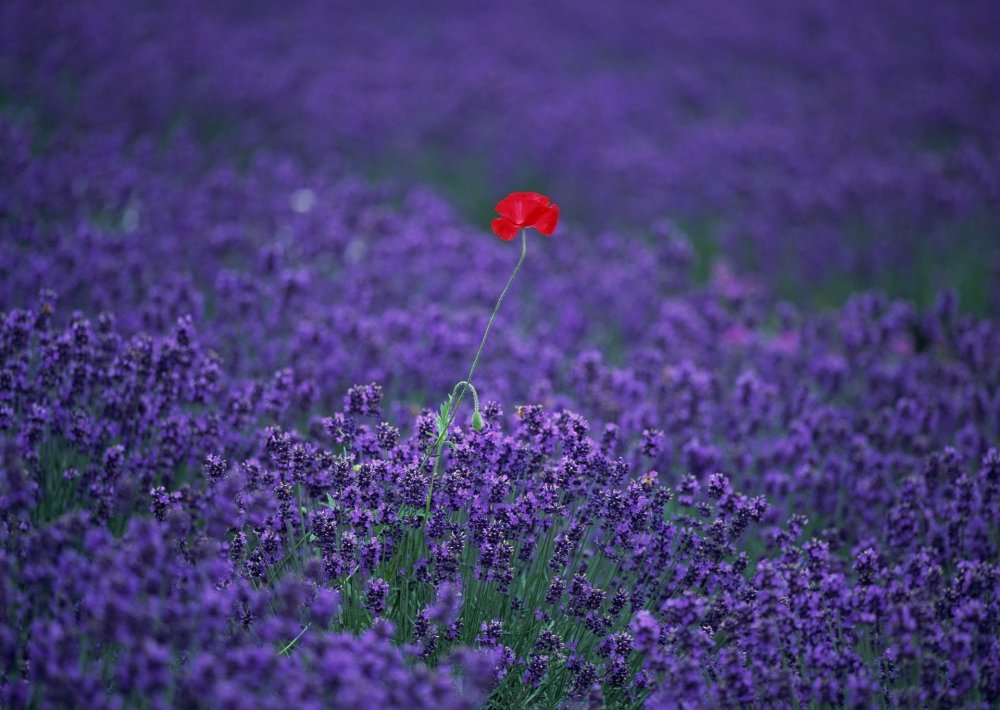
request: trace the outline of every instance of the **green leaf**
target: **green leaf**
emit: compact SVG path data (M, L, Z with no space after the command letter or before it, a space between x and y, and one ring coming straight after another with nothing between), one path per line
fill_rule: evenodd
M454 399L452 395L449 395L446 401L441 404L437 418L437 428L439 436L445 431L448 425L451 415Z

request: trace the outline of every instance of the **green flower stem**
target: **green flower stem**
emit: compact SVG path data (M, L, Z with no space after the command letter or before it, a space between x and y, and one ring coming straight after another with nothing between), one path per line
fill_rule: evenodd
M286 645L279 651L279 655L286 655L299 640L306 632L310 628L311 624L307 624L299 633L299 634Z
M455 385L451 393L453 398L459 387L467 388L472 392L474 407L474 411L479 411L479 401L478 394L474 386L470 382L463 380Z
M460 383L461 389L453 404L449 409L449 415L446 425L440 433L433 447L435 451L435 460L430 482L425 512L425 517L429 517L433 488L443 448L447 439L448 432L457 414L460 405L466 393L471 385L472 379L484 349L489 333L507 293L526 257L527 229L523 229L521 233L521 243L522 247L520 257L514 269L496 303L485 330L483 336L467 377ZM418 470L422 470L430 453L424 455Z

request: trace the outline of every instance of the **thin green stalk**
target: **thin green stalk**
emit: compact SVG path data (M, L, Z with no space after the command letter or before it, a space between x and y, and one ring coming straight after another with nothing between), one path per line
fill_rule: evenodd
M311 624L307 624L299 633L299 634L286 645L279 651L279 655L283 655L287 654L298 641L306 632L310 628Z
M510 287L526 258L527 229L523 229L521 234L522 238L521 242L522 246L520 257L514 269L496 303L486 327L478 349L467 376L461 384L462 388L452 406L449 407L449 417L432 448L435 448L435 461L431 476L425 513L425 517L429 517L430 507L434 483L443 448L447 439L448 432L457 415L459 407L469 387L483 351L489 334L500 308ZM417 470L422 470L430 454L426 452Z

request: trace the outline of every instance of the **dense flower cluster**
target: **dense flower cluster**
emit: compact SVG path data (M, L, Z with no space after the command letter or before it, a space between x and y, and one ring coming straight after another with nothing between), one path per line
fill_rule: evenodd
M425 1L416 17L396 3L399 32L374 3L357 3L331 23L326 2L264 3L81 4L10 0L0 12L0 707L316 708L996 707L1000 701L1000 328L946 288L927 307L877 293L856 293L824 312L777 297L785 277L805 284L839 269L873 279L898 260L898 278L917 279L911 252L980 249L981 286L997 250L985 243L999 193L996 13L978 0L960 4L773 2L755 5L646 3L628 16L600 3L574 4L575 21L552 22L547 4L517 2L463 9ZM361 180L350 165L380 157L405 176L401 153L450 159L476 151L496 180L558 165L560 174L539 183L575 219L559 223L559 239L534 241L475 374L475 421L462 406L444 441L433 398L466 372L512 254L487 233L493 191L474 227L426 186ZM552 234L560 212L540 193L515 193L498 205L501 238L527 226ZM483 26L518 42L482 42L467 30ZM723 252L709 265L707 231Z
M78 315L56 328L49 294L36 307L5 313L1 330L3 435L4 703L132 701L139 695L167 704L330 702L360 708L373 696L401 706L476 706L487 692L499 707L601 696L609 705L744 704L925 705L1000 700L999 570L1000 456L971 425L954 432L959 448L934 441L951 427L914 428L907 397L880 423L881 441L851 430L858 425L826 404L794 403L804 412L824 412L823 427L794 422L782 436L759 424L766 388L738 375L730 391L747 406L725 447L689 443L669 462L670 437L646 433L628 444L612 423L592 439L589 424L577 414L528 405L506 416L494 402L485 405L483 430L459 429L424 517L429 471L418 467L429 435L416 420L409 437L385 436L378 386L351 387L340 411L312 431L295 432L297 393L266 381L230 382L185 319L163 337L121 336L107 316L95 324ZM716 472L754 451L741 478L769 497L738 493L729 477ZM999 379L990 361L973 371L995 391ZM823 446L822 436L845 436L843 460ZM923 405L948 414L927 389ZM460 691L449 674L454 667L464 679ZM860 418L881 421L876 408ZM984 421L995 428L995 405Z

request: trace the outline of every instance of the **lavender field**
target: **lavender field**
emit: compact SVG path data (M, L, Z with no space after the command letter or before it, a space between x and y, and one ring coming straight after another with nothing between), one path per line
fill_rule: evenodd
M994 0L752 0L748 2L425 2L9 0L0 3L0 708L491 708L1000 708L1000 8Z

